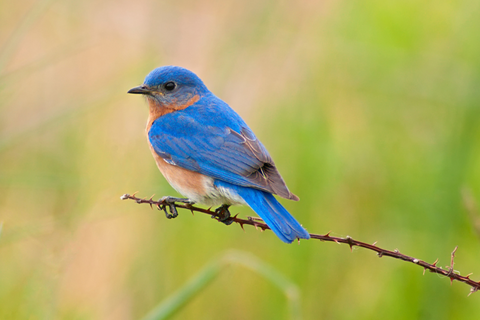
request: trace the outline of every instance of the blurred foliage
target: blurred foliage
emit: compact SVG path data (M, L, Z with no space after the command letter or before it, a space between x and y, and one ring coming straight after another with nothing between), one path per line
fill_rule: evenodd
M290 319L301 319L301 314L300 299L298 287L276 271L275 269L265 264L257 258L244 252L231 250L224 253L221 257L214 259L197 274L176 292L168 297L152 310L143 320L168 319L176 312L181 309L195 297L217 277L221 275L224 268L230 265L237 265L251 270L257 273L277 287L277 289L282 291L286 298L290 315Z
M418 267L388 259L380 259L368 252L311 241L286 246L271 233L218 224L203 216L186 213L168 222L161 213L118 200L120 195L139 190L141 196L175 195L156 168L143 134L148 109L139 97L126 95L126 90L141 83L148 72L159 65L180 65L197 73L212 91L241 114L271 153L291 190L300 196L301 202L281 201L310 232L349 235L429 261L448 266L450 253L457 244L456 269L480 281L479 242L460 192L467 189L473 201L480 202L480 43L478 38L480 4L473 1L364 1L360 2L338 1L207 1L66 1L22 0L0 2L0 222L0 319L141 319L228 248L249 252L299 286L304 319L385 319L473 319L480 316L478 293L467 298L469 287L427 273L424 277ZM177 319L287 319L289 315L282 293L261 276L240 268L224 268L223 274L173 316ZM252 215L248 208L234 208L242 215Z

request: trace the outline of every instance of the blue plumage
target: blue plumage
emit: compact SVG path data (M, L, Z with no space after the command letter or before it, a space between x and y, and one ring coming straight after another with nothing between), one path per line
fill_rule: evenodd
M230 184L220 180L216 180L214 185L234 190L238 195L244 199L251 209L255 211L281 240L289 244L297 238L306 239L310 237L308 233L296 220L275 198L271 193L252 188L248 188Z
M293 201L299 198L288 190L272 159L267 150L237 113L224 102L212 94L195 74L183 68L170 66L156 69L147 76L143 85L132 89L129 93L140 93L146 95L150 104L150 123L147 127L149 141L155 154L171 167L165 168L165 164L157 163L162 172L174 187L175 175L169 174L174 167L186 169L190 172L200 174L206 178L200 188L195 189L184 184L176 190L184 190L185 195L210 202L214 201L229 205L241 203L246 203L257 213L282 241L290 243L296 238L309 239L309 234L288 212L275 198L273 193Z
M256 170L261 163L254 155L252 151L244 147L244 140L240 134L241 130L247 130L253 137L253 134L240 117L227 105L217 98L209 97L209 99L202 99L195 104L185 109L167 114L155 120L148 134L149 140L156 152L178 166L238 185L260 188L263 186L250 181L246 174ZM267 152L262 144L262 151Z

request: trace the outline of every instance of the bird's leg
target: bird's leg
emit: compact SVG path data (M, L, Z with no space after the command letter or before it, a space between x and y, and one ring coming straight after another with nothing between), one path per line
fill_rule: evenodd
M223 204L223 205L219 207L215 210L216 216L212 216L212 218L214 218L223 223L226 225L228 225L232 224L233 220L230 215L230 213L228 209L231 206L229 205Z
M194 204L196 203L192 200L187 198L179 198L168 196L166 196L159 199L159 202L162 201L168 204L178 202L186 204Z
M179 202L184 203L190 205L194 204L195 202L189 199L185 198L177 198L169 196L165 196L158 200L164 203L164 204L158 208L164 211L167 218L168 219L176 218L178 215L177 208L176 210L175 202ZM167 205L169 208L170 214L169 214L166 209Z

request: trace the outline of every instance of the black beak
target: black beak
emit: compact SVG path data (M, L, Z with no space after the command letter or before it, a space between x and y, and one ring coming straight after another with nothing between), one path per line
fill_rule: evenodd
M146 85L142 85L140 86L135 87L131 89L126 93L135 94L148 94L152 91L145 86Z

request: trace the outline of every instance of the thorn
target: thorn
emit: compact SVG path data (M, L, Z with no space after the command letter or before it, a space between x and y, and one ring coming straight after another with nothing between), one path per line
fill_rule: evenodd
M327 232L324 236L325 237L328 237L326 238L330 237L330 235L331 231Z
M451 255L450 270L450 272L453 272L454 262L455 254L458 248L458 246L456 246L452 252Z
M435 262L432 263L432 266L435 267L436 267L436 265L438 262L438 257L435 261Z
M256 229L257 231L258 229L258 224L251 218L253 217L248 217L248 220L252 222L252 224Z
M130 196L134 198L135 198L135 197L138 192L137 190L136 192L135 192Z
M375 242L371 245L376 246L377 242L376 240Z
M423 274L424 276L425 274L425 273L427 269L428 268L424 267Z
M151 209L153 209L153 207L152 200L154 195L152 195L152 196L149 200L149 204Z
M153 209L153 205L152 202L154 195L154 193L149 200L149 204L151 209Z
M477 292L479 288L477 287L472 287L469 294L467 295L469 296L473 293Z
M470 276L474 273L470 273L466 275L465 278L470 279Z
M237 222L238 223L237 219L238 220L237 216L238 218L239 213L238 213L236 214L232 217L229 219L233 222ZM243 225L242 228L243 230Z
M353 239L349 236L347 234L346 239L348 244L352 253L353 250L352 249L355 244L354 245Z
M255 222L264 223L264 220L258 217L250 216L247 217L249 221Z
M383 256L383 252L378 252L377 254L379 258L382 258Z

